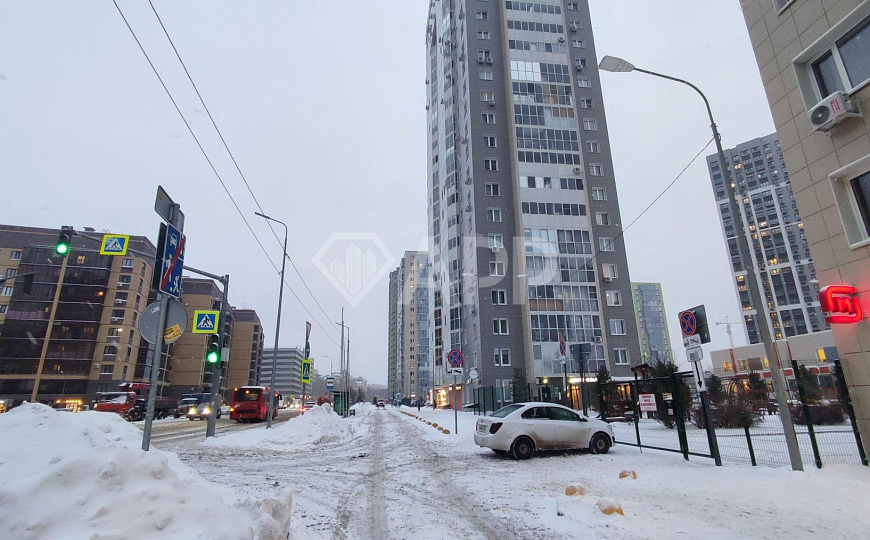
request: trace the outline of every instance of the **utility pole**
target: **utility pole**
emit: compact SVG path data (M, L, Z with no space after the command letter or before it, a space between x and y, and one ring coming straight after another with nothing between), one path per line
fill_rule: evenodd
M339 324L341 328L340 355L340 367L339 372L346 377L345 366L345 329L346 327L344 323L344 308L342 308L341 315L341 322L334 324ZM347 396L345 395L344 401L345 401L344 405L345 413L346 415L347 409Z
M742 324L739 322L731 322L727 315L724 322L715 322L716 325L722 325L726 327L726 332L729 340L730 348L729 350L732 370L735 386L736 384L742 393L743 388L742 382L738 385L737 377L738 371L736 365L734 350L734 344L732 326Z
M347 408L346 406L345 416L349 416L350 398L350 391L351 387L350 382L350 348L349 327L347 331L346 361L347 375L345 382L345 388L348 404Z
M31 397L31 402L36 402L39 388L53 328L66 270L69 257L68 254L63 254L62 262L56 289L50 311L46 333L43 342Z

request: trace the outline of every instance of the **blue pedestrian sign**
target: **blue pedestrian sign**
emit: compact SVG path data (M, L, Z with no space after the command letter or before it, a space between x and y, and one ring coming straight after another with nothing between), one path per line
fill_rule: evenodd
M210 334L216 334L221 332L217 331L219 319L219 311L215 310L195 310L194 315L193 333Z
M107 234L104 235L101 243L100 254L103 255L110 255L121 256L126 255L130 237L129 235Z
M171 225L167 225L163 252L162 257L162 266L159 285L159 290L176 298L180 297L181 291L181 287L184 253L186 237L177 229Z

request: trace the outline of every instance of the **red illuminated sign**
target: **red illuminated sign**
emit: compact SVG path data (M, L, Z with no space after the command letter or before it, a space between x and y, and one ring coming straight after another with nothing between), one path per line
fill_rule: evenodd
M822 309L826 314L826 321L832 324L846 324L859 322L863 319L863 314L859 299L854 296L856 293L856 288L848 285L833 285L822 288L819 293L819 299Z

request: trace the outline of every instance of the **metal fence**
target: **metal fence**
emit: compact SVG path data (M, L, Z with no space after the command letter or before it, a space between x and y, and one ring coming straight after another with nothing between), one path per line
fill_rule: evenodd
M672 377L657 377L625 382L611 382L598 385L600 416L611 423L618 443L627 445L682 453L687 459L691 456L716 458L717 453L725 461L768 466L790 466L790 461L783 427L773 393L763 374L722 378L709 387L710 410L707 416L689 373L675 373ZM796 360L785 372L788 383L788 399L803 463L820 467L828 463L868 464L858 432L850 399L838 361L832 362L827 374L814 372ZM639 402L648 400L654 404L655 412L639 411ZM708 418L713 429L707 430Z

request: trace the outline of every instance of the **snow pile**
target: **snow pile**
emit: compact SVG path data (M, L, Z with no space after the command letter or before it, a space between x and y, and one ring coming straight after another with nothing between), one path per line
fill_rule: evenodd
M24 404L0 416L0 520L6 537L20 539L140 538L285 539L289 530L291 497L288 491L264 501L241 500L228 489L209 482L180 461L176 455L153 448L148 452L141 451L142 432L115 414L94 411L79 413L58 412L42 404Z
M221 436L210 438L200 444L222 448L240 448L244 449L259 448L282 450L286 448L321 444L348 440L354 436L354 428L350 423L334 412L328 402L311 409L304 414L292 419L272 429L266 430L265 426L231 433Z

